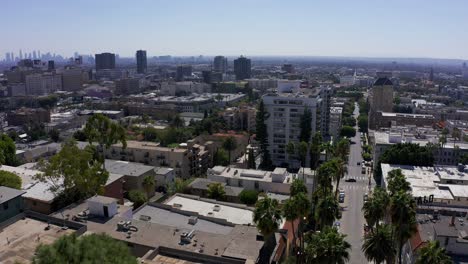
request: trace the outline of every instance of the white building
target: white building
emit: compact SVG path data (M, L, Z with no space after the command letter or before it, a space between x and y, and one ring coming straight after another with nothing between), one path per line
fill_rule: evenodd
M35 74L27 75L25 80L26 82L26 91L27 95L47 95L56 91L62 90L62 76L55 74L50 74Z
M300 89L301 81L299 80L290 80L282 79L277 81L277 92L279 93L283 93L296 92Z
M339 137L340 132L342 125L342 112L343 108L341 107L330 107L330 113L329 132L330 136L332 136L334 140L335 139Z
M265 105L265 109L269 113L269 117L266 122L268 133L268 138L269 148L273 165L278 166L283 166L287 163L292 167L299 168L301 164L296 155L289 155L286 151L286 146L289 141L298 142L300 135L300 120L306 108L311 111L312 118L311 122L312 132L312 136L317 130L317 124L319 119L318 114L321 105L321 100L318 93L313 94L297 93L285 93L281 94L265 94L262 99Z
M168 95L172 96L179 95L189 95L193 93L199 93L197 94L207 93L211 92L211 87L209 84L203 83L198 83L190 81L184 81L180 82L163 82L160 89L161 95Z
M272 172L259 170L234 168L222 166L216 166L207 170L207 179L214 181L224 183L229 186L242 187L247 190L254 190L267 193L290 194L290 186L294 179L303 179L309 193L312 193L314 184L313 175L311 170L306 168L303 175L301 168L301 173L295 174L290 173L284 168L277 168Z

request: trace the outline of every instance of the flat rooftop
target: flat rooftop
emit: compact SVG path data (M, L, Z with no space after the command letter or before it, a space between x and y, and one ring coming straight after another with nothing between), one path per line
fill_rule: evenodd
M155 167L146 165L141 163L132 162L126 161L114 160L106 159L105 162L105 166L107 171L111 173L119 174L127 176L135 176L137 177L142 175L150 171L155 169Z
M74 233L75 231L71 229L63 230L58 226L50 224L50 230L45 230L48 224L44 222L29 218L21 219L1 230L0 235L0 263L5 264L12 264L16 262L25 263L31 263L36 247L40 244L51 244L56 240L62 236Z
M253 218L253 211L246 209L241 208L241 204L238 208L234 203L231 207L228 203L217 202L213 200L205 199L194 199L176 195L164 202L164 204L173 206L176 205L179 209L187 211L195 212L201 215L216 218L223 219L234 224L245 225L254 225Z
M272 174L276 173L279 174L283 174L284 176L282 183L291 183L293 179L293 174L288 173L284 170L285 171L279 170L283 168L276 168L274 172L260 170L248 169L233 168L222 166L215 166L208 170L208 174L212 173L211 174L228 178L236 178L249 180L253 180L267 182L272 182Z
M197 219L197 222L194 224L189 224L190 215L154 206L150 205L146 205L133 214L133 220L140 220L144 218L149 217L149 222L158 224L165 225L177 228L190 229L216 234L222 234L226 235L233 231L233 227L232 226L216 223L212 221L208 221L203 219Z
M177 148L175 148L161 147L159 143L150 142L144 141L132 141L130 140L126 142L127 144L127 150L129 149L150 150L154 150L162 152L171 152L184 153L188 151L187 149ZM122 143L118 143L113 145L113 146L118 147L122 147Z

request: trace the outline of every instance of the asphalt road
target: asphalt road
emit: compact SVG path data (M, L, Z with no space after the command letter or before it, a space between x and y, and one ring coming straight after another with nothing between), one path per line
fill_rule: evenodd
M340 232L347 235L346 240L351 244L352 248L350 255L349 263L356 264L369 263L366 259L361 249L363 236L363 226L365 222L361 209L364 203L363 198L365 193L368 193L369 189L369 181L368 174L361 174L361 165L357 165L358 162L362 163L361 150L361 142L360 133L358 132L352 140L355 144L351 144L350 150L350 154L348 162L348 173L340 183L340 189L345 190L345 201L339 205L342 206L342 218L339 220L341 224ZM354 114L356 118L359 114L359 107L356 102L355 110ZM356 182L344 182L348 178L352 178L356 179Z

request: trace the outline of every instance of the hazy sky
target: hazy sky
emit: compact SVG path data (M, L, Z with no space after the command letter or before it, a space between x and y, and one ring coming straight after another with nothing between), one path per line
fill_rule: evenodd
M2 0L0 20L1 25L0 58L4 57L5 52L13 51L17 57L19 49L30 52L34 48L42 52L51 51L70 56L76 51L85 54L108 51L117 53L123 56L134 56L136 49L146 49L149 56L170 54L175 55L299 55L322 56L401 57L420 57L468 59L468 0L387 0L301 0L148 0L144 1L114 0Z

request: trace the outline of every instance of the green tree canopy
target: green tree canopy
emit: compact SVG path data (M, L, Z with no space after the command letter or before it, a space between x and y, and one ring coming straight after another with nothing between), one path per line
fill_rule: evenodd
M16 147L14 142L8 135L4 134L0 134L0 165L3 164L11 166L15 166L19 164L16 158Z
M307 246L305 250L306 254L306 263L325 263L342 264L346 263L349 259L349 253L351 246L345 239L346 235L341 234L334 228L326 228L318 233L311 234L306 236Z
M253 217L254 222L255 222L257 227L262 234L266 237L268 237L274 233L278 229L280 224L282 220L282 213L280 208L279 203L276 199L272 199L268 197L264 197L257 201L254 212Z
M215 165L228 166L230 162L229 163L229 159L228 155L224 149L220 148L214 153L213 160L213 164Z
M396 253L395 243L392 239L392 227L389 225L383 225L378 229L374 230L364 236L364 242L362 246L362 250L368 260L377 263L384 263L385 260L388 263L393 263Z
M89 146L84 149L79 149L74 140L70 140L62 144L62 149L47 162L41 161L39 164L44 173L36 175L37 179L44 182L48 182L52 184L51 191L57 194L67 194L70 190L74 190L78 192L82 198L85 198L102 192L109 175L107 171L102 167L102 163L94 159L94 150Z
M22 178L13 173L6 171L0 170L0 186L3 186L12 188L17 189L21 189L22 185ZM0 168L1 170L1 166Z
M268 148L268 136L267 127L265 122L269 116L265 109L263 100L260 100L256 117L256 140L258 141L260 148L260 152L262 156L262 162L260 167L264 169L270 169L272 165L270 154Z
M231 161L231 152L236 149L237 145L237 143L236 139L232 136L231 136L227 138L226 138L223 143L222 145L225 150L228 151L228 159L230 163Z
M224 186L220 183L209 183L207 191L209 199L210 198L218 200L222 200L224 199L226 194L225 191Z
M308 191L303 180L301 179L297 179L297 178L293 180L290 187L290 196L294 196L300 193L305 193L306 195Z
M134 208L137 208L144 204L144 203L148 201L148 197L147 197L146 193L140 190L134 189L135 190L131 190L128 195L130 202L131 200L134 204Z
M340 135L340 136L345 137L351 138L355 136L356 134L356 130L351 126L344 126L341 128Z
M448 256L444 248L441 247L438 240L434 240L436 241L430 241L420 249L418 253L419 253L418 257L416 261L416 264L449 264L453 263L452 259Z
M433 149L429 146L420 146L416 144L408 143L398 143L400 144L395 144L383 152L380 158L380 162L383 163L419 166L433 166L434 162Z
M258 199L258 192L254 190L245 190L245 189L239 194L239 198L241 202L248 205L252 205L256 203Z
M133 264L137 264L137 261L135 257L131 255L129 248L122 242L115 240L109 236L104 234L92 234L79 237L74 234L61 237L52 244L48 245L43 244L37 247L35 255L33 259L33 264L53 264L66 263L70 264L93 263L110 263Z

